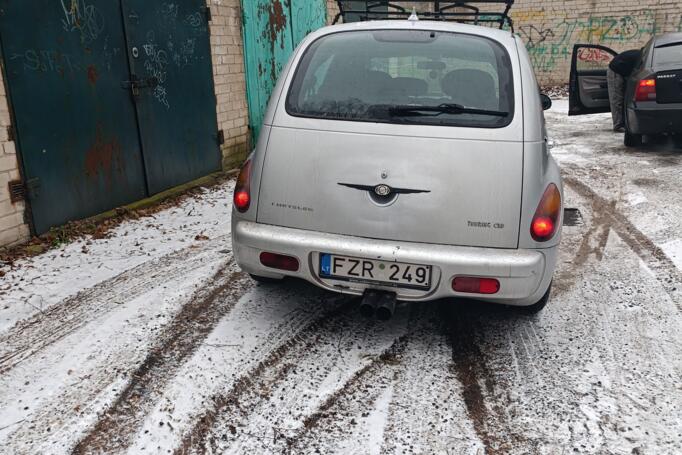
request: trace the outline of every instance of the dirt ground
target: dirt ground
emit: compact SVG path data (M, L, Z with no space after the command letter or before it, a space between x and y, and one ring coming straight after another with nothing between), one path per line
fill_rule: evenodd
M151 216L125 221L103 238L85 238L3 268L0 280L0 452L4 454L168 453L539 454L682 454L682 198L681 194L682 152L663 145L626 150L604 114L568 119L566 101L557 101L547 116L553 154L563 168L567 208L575 209L573 226L565 227L551 304L540 315L530 316L492 305L451 300L425 304L400 304L393 319L383 323L360 316L357 299L327 293L300 281L257 286L233 262L229 233L231 181L201 192Z

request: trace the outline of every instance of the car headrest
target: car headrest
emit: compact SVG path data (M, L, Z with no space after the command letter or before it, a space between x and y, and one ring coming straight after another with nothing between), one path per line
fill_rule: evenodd
M424 80L416 78L406 77L397 77L393 79L391 85L393 90L399 90L412 96L422 96L426 94L428 89L428 85Z
M442 91L456 102L465 106L494 109L498 108L498 99L494 79L490 74L482 70L470 69L460 69L451 71L444 76L441 82Z

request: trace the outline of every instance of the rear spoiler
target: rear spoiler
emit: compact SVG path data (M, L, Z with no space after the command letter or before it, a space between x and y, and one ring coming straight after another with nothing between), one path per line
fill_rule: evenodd
M515 0L484 0L466 1L422 0L403 1L399 0L337 0L339 11L332 23L336 24L342 17L344 23L362 21L375 20L408 19L412 13L412 8L415 7L420 17L430 20L448 21L466 23L477 25L486 24L498 24L500 29L508 26L513 33L513 22L509 14ZM495 6L500 6L501 11L495 11ZM482 6L485 11L480 11Z

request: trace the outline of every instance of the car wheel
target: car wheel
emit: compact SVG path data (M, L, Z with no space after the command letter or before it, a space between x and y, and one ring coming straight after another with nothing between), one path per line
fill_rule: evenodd
M281 282L283 280L280 278L273 278L260 276L252 274L250 274L250 277L255 281L262 284L272 284Z
M635 134L628 132L626 132L624 136L624 145L628 147L637 147L642 145L643 143L643 135L639 134Z
M550 285L545 293L541 299L537 302L529 306L517 307L518 311L522 313L531 315L536 314L543 310L549 302L552 286L551 282Z
M676 135L672 137L673 142L673 146L677 149L682 149L682 135Z

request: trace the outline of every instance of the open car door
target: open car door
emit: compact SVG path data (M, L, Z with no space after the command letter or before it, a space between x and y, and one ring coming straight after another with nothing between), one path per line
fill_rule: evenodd
M608 93L607 74L608 65L617 54L611 49L600 45L576 44L573 50L569 88L569 115L577 115L610 112L610 106Z

